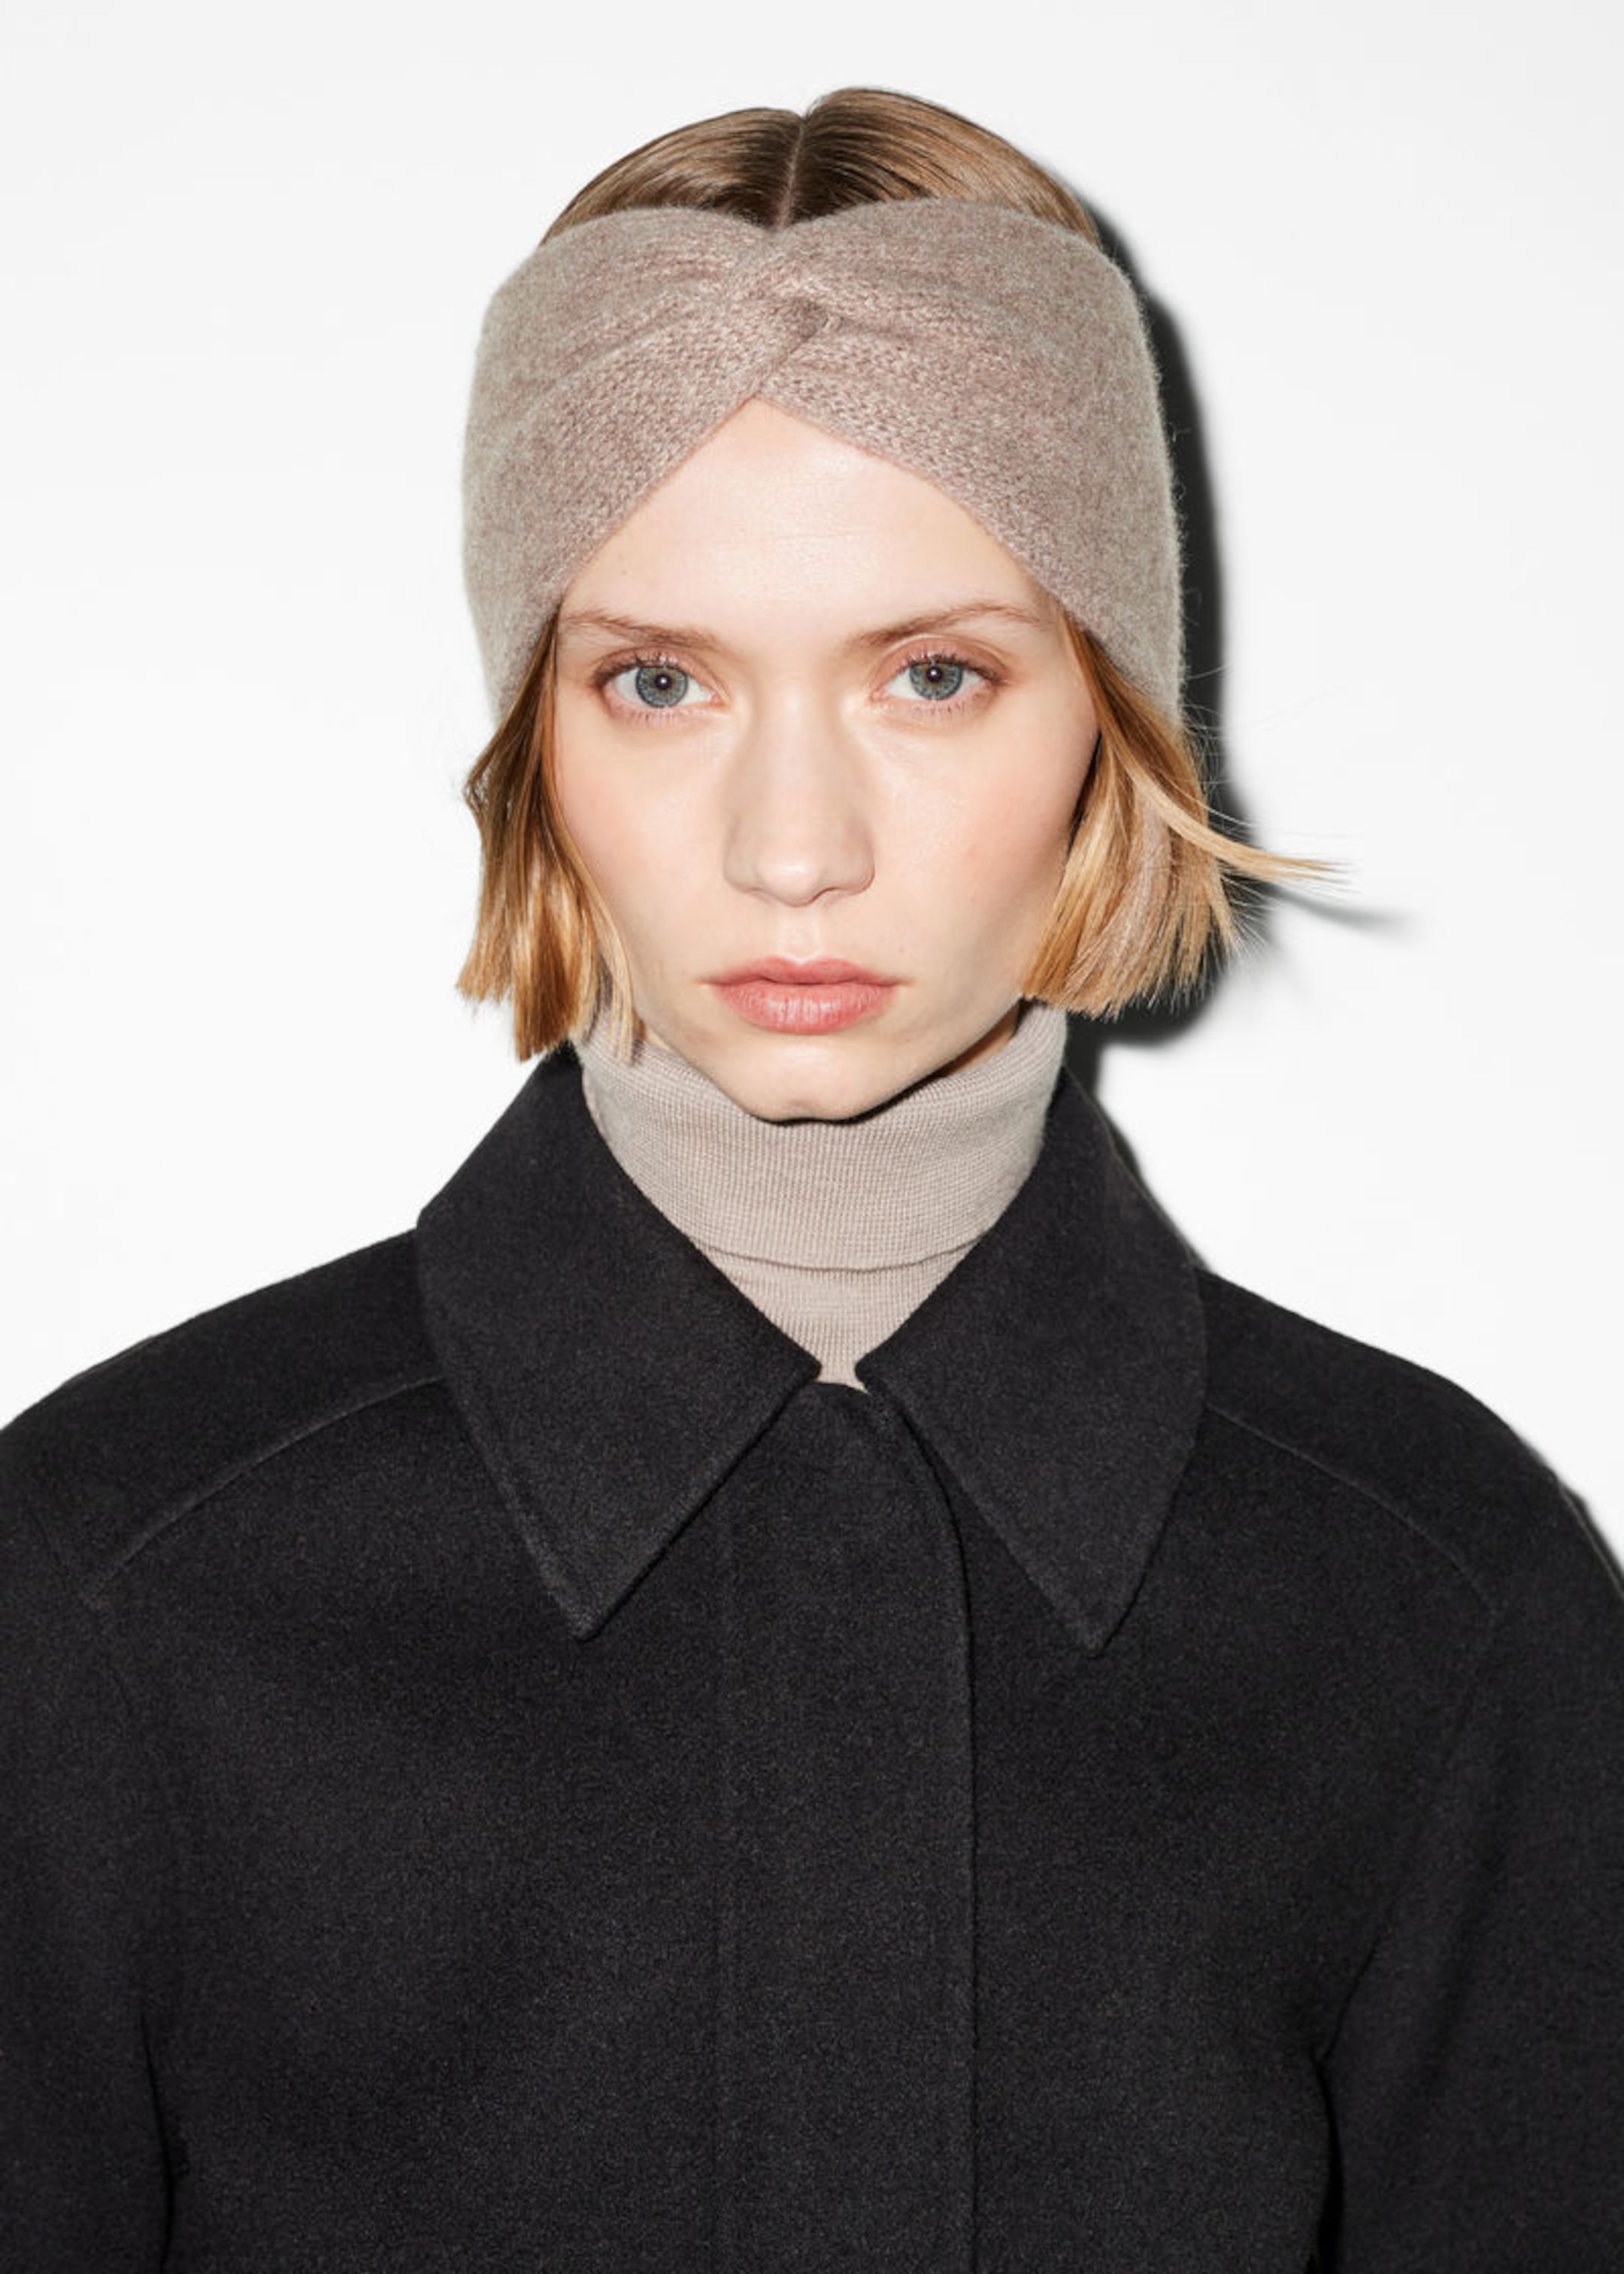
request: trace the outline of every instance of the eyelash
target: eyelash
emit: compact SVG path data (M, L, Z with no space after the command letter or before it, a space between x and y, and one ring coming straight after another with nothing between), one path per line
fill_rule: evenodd
M950 650L929 646L904 655L886 683L916 665L938 665L962 669L983 688L996 688L1003 683L1003 675L988 665L973 663L968 658ZM622 656L602 664L592 674L591 683L596 692L605 693L613 681L627 673L643 668L665 668L697 680L675 657L665 653L648 652ZM949 698L936 703L922 698L903 705L908 709L957 717L978 701L978 686ZM680 714L685 705L658 706L622 703L618 714L641 724L653 724L663 716Z

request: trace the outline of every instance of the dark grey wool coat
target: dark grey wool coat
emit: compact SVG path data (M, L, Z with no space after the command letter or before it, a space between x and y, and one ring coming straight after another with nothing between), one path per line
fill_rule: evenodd
M69 1384L0 1439L6 1727L0 2250L18 2274L417 2274L415 2270L1090 2274L1618 2274L1624 2263L1624 1610L1611 1575L1550 1475L1460 1392L1200 1274L1116 1163L1092 1106L1063 1084L1038 1169L1000 1224L862 1370L868 1394L831 1386L625 1179L595 1134L568 1055L545 1065L415 1231L162 1335Z

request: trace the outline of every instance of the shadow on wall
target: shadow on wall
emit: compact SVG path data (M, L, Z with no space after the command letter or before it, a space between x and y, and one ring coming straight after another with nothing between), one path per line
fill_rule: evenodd
M1223 580L1215 500L1205 440L1199 400L1180 328L1164 305L1145 290L1130 251L1117 229L1074 185L1069 184L1094 218L1105 252L1127 275L1139 297L1161 378L1163 412L1182 538L1181 569L1186 713L1201 749L1211 809L1225 831L1248 845L1257 841L1235 778L1223 715L1225 689ZM1216 974L1195 994L1174 1004L1135 1008L1112 1022L1074 1017L1070 1020L1065 1060L1073 1076L1091 1096L1096 1095L1102 1051L1113 1038L1139 1047L1161 1048L1202 1018L1222 976ZM1274 928L1274 908L1283 900L1311 907L1320 920L1380 932L1404 929L1403 911L1339 904L1332 896L1341 878L1334 868L1310 887L1241 884L1237 898L1249 944L1267 945ZM1117 1147L1138 1177L1131 1149L1113 1126Z
M1202 746L1211 808L1227 831L1249 844L1256 841L1235 782L1222 715L1225 686L1223 584L1218 535L1218 517L1203 432L1199 401L1179 328L1165 306L1146 290L1121 233L1074 184L1067 183L1095 220L1105 251L1131 279L1140 298L1162 381L1162 403L1183 541L1182 576L1187 712ZM1096 1094L1103 1050L1114 1040L1160 1049L1202 1017L1222 977L1215 977L1193 997L1169 1006L1137 1008L1115 1021L1070 1019L1065 1059L1071 1074L1092 1096ZM1305 900L1320 920L1389 932L1407 924L1403 911L1336 905L1316 891ZM1266 944L1273 930L1274 907L1282 898L1305 904L1291 888L1246 887L1244 896L1248 937ZM1108 1114L1105 1118L1116 1150L1151 1203L1199 1261L1199 1253L1147 1184L1131 1145ZM1587 1504L1569 1490L1568 1495L1598 1555L1624 1588L1624 1555L1614 1549Z
M1214 501L1198 398L1180 329L1164 305L1146 290L1122 234L1085 194L1068 183L1093 215L1107 253L1129 277L1140 297L1162 382L1162 402L1183 539L1182 582L1187 712L1202 742L1211 806L1229 832L1249 843L1254 840L1235 785L1223 725L1223 596ZM1097 1088L1101 1049L1113 1035L1141 1045L1162 1046L1203 1016L1211 986L1185 1001L1167 1006L1138 1008L1109 1023L1074 1017L1070 1022L1066 1057L1072 1074L1092 1096ZM1260 939L1268 936L1268 894L1259 892L1248 900L1248 930Z

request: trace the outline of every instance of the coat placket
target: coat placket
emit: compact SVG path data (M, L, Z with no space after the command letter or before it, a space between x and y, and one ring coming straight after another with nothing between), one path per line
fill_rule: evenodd
M970 2270L973 2263L974 1876L972 1719L965 1576L953 1525L940 1494L889 1409L851 1390L815 1387L801 1391L713 1511L725 1531L722 1871L717 2001L718 2267L744 2274L821 2274L832 2265Z

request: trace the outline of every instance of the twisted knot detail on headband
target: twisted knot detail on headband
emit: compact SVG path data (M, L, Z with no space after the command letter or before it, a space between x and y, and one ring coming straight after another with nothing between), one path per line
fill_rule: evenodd
M1178 712L1181 665L1177 531L1154 365L1139 305L1124 275L1087 240L1063 226L992 205L932 199L867 204L773 231L728 215L682 208L641 208L580 223L536 250L496 293L486 316L477 359L464 457L465 573L491 698L499 718L514 698L538 633L581 568L650 493L748 400L757 397L929 480L969 511L1099 639L1122 670L1170 712Z

